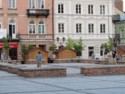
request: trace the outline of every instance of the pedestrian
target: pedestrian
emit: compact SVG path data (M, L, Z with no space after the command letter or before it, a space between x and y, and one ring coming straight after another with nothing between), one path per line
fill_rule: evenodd
M56 56L54 52L52 57L53 59L53 64L55 62Z
M37 67L41 67L42 57L42 56L41 52L38 52L37 56L36 54L37 66Z
M116 51L113 50L112 53L113 63L117 63L116 58Z
M121 54L120 54L115 55L117 56L117 57L116 61L117 59L117 64L121 59L122 58Z
M95 56L94 51L91 56L92 60L95 60Z

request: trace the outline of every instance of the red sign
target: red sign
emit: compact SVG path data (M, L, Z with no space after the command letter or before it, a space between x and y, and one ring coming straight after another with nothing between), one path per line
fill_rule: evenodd
M9 45L10 48L18 48L18 42L10 42ZM3 43L0 43L0 48L3 48Z

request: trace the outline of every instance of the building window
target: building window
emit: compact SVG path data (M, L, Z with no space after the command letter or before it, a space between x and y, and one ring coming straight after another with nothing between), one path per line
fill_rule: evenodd
M29 9L34 9L35 7L35 1L37 0L29 0Z
M81 5L80 4L76 4L76 14L81 14Z
M100 47L100 56L103 56L104 54L104 48L102 47Z
M44 9L44 0L38 0L38 8L40 9Z
M58 33L64 33L64 23L59 23L58 26Z
M105 5L100 5L100 14L105 14Z
M9 2L9 8L15 8L15 0L9 0L8 4Z
M124 37L124 32L123 28L120 32L120 39L123 39Z
M0 0L0 8L2 8L2 0Z
M29 34L35 34L35 25L34 21L31 21L29 24Z
M39 49L40 47L41 49L46 50L46 45L39 45Z
M94 33L94 24L88 24L88 32L90 33Z
M64 5L62 4L58 4L58 13L64 13Z
M88 14L93 14L93 5L88 5Z
M105 33L106 32L105 29L106 31L105 27L106 28L105 24L100 24L100 33Z
M9 37L12 38L16 37L15 34L16 29L16 25L14 21L15 20L11 20L9 23Z
M44 34L45 33L44 30L44 23L43 22L39 22L38 27L38 33L40 34Z
M88 46L88 56L91 57L92 55L93 53L94 55L94 47L90 46L89 48Z
M76 33L81 33L82 31L82 27L81 23L77 23L76 26Z

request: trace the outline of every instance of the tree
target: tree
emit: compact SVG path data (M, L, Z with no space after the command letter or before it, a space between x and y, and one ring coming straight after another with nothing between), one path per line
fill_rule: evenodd
M105 50L104 55L105 57L103 58L108 58L106 57L108 53L112 51L114 46L113 38L110 38L109 36L109 41L108 39L107 43L103 43L101 46L101 48L104 48Z
M83 40L81 38L78 40L74 41L73 39L69 38L68 39L66 43L66 48L73 50L75 50L77 54L77 56L80 56L82 51L83 49L84 51L84 47L85 47L83 43Z
M75 44L74 40L73 40L69 37L66 43L66 48L68 49L72 49L73 51L74 47L74 42Z
M81 56L82 49L83 51L85 46L84 47L83 42L81 38L79 40L75 41L74 46L75 47L73 47L76 52L77 52L77 56Z
M49 51L54 52L56 51L57 47L55 44L53 44L49 47Z
M9 48L10 50L9 43L10 39L9 38L5 38L4 36L3 41L3 51L5 54L5 55L4 57L7 61L9 57Z
M105 49L105 52L107 50L109 52L113 50L114 45L113 38L108 37L110 38L109 39L107 43L104 43L100 46Z

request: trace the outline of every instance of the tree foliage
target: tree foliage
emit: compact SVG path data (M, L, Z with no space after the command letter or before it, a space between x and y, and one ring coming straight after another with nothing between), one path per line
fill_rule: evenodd
M104 43L100 46L103 48L109 50L107 51L112 51L113 47L113 38L108 37L110 38L109 39L107 43Z
M56 51L57 47L55 44L53 44L49 47L49 51L54 52Z
M11 39L7 38L4 37L3 40L3 49L7 51L9 51L9 40Z
M80 51L84 50L85 45L84 47L83 42L81 38L79 40L75 41L74 46L75 47L73 47L76 52L82 52Z
M80 52L85 49L83 48L85 47L83 43L83 40L81 38L78 40L74 41L73 39L69 38L68 39L66 44L66 48L74 50L77 52Z

